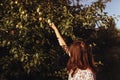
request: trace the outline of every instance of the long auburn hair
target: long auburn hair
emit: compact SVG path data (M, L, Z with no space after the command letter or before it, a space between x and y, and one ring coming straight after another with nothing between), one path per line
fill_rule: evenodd
M70 49L69 47L70 57L67 64L67 68L70 73L70 70L73 70L72 77L74 74L76 69L78 68L84 70L88 68L94 73L95 73L95 66L96 68L95 63L92 53L92 51L91 47L86 45L85 42L84 42L81 40L76 40L78 41L74 41L72 45L71 43Z

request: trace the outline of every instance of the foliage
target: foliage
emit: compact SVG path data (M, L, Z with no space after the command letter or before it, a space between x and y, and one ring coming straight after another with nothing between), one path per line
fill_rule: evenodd
M53 31L49 28L49 26L47 22L50 21L54 22L62 35L64 37L68 44L72 42L72 40L80 38L85 40L86 41L94 47L99 47L102 41L103 42L104 41L103 36L101 38L101 33L106 32L106 31L111 33L109 35L111 39L112 39L116 33L116 29L114 33L111 31L115 28L115 23L113 26L109 23L114 22L114 21L112 17L108 16L106 12L104 12L105 6L104 0L99 0L91 5L86 6L79 3L76 4L78 5L71 5L72 0L1 0L0 3L0 47L2 51L3 48L7 50L8 52L1 51L0 56L1 54L0 64L1 68L0 79L4 79L5 78L9 79L16 78L17 80L23 78L29 78L32 74L36 74L38 76L33 76L34 80L40 79L37 77L40 76L44 79L52 76L57 77L61 77L59 78L66 79L67 77L66 68L65 68L68 57L62 50L59 46L56 38ZM75 1L79 2L79 0Z

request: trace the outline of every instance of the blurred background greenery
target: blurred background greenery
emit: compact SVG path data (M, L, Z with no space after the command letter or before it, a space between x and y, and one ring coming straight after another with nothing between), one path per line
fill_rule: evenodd
M99 0L95 2L94 2L90 5L83 5L81 4L81 0L0 0L0 80L67 80L67 74L66 65L68 58L68 57L59 45L57 41L56 37L54 33L49 27L48 23L46 22L49 20L55 23L61 34L66 41L69 46L71 42L76 39L82 39L87 42L87 44L91 45L93 48L93 53L98 66L97 80L120 80L120 68L119 70L120 64L120 31L115 28L116 25L113 17L112 16L108 16L107 12L104 11L106 6L106 3L111 0Z

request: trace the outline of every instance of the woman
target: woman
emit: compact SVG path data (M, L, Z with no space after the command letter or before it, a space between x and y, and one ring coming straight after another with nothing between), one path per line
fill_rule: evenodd
M86 45L83 41L79 40L73 42L69 48L68 47L66 43L60 34L58 30L54 24L55 23L49 23L50 27L54 30L55 33L57 38L60 45L66 52L69 56L70 57L68 62L67 65L67 69L69 73L69 75L68 80L95 80L95 75L94 77L95 73L95 64L92 53L91 52L91 48L86 46Z

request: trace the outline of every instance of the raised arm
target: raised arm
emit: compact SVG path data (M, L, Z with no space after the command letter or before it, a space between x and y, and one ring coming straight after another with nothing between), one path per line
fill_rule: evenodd
M66 43L63 38L60 34L54 23L51 23L49 24L50 26L54 31L58 40L59 44L59 45L63 47L64 46L66 46Z
M50 26L54 31L58 40L59 44L70 57L70 53L67 45L63 38L54 24L55 23L49 23Z

